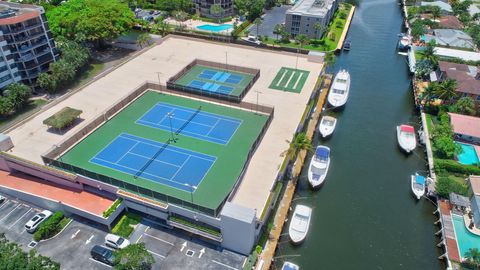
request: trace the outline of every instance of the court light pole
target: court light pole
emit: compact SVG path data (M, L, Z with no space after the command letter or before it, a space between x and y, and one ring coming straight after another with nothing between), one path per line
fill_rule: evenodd
M184 185L190 188L190 192L191 200L192 208L194 204L193 193L197 188L197 186L188 184L189 183L185 183ZM197 222L198 220L196 213L194 211L194 218Z
M225 68L228 72L228 53L229 52L225 51L225 66L226 64Z
M176 141L173 130L172 119L174 116L174 114L170 112L166 114L169 119L170 129L171 133L171 137L170 141L176 142Z
M253 91L257 93L256 106L256 111L258 115L259 98L259 94L260 94L264 93L258 90L255 90Z
M156 72L158 78L159 86L159 91L161 91L161 75L163 75L163 73L161 72Z

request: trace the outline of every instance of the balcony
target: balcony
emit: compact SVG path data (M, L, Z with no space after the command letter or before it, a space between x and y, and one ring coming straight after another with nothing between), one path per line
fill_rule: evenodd
M197 224L182 218L172 216L167 220L167 224L169 225L186 231L206 238L217 242L222 242L223 238L220 231Z

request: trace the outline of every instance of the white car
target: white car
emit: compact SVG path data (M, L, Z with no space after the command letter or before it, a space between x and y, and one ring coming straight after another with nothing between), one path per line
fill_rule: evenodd
M36 215L28 221L25 225L26 231L30 233L34 233L40 224L46 220L51 216L54 214L51 211L45 210L40 213Z
M257 45L260 45L261 43L260 39L259 41L255 36L247 36L249 37L245 37L241 39L247 42L252 43L253 43Z
M130 244L129 240L126 239L114 234L107 234L105 238L105 245L116 249L122 249L126 247Z

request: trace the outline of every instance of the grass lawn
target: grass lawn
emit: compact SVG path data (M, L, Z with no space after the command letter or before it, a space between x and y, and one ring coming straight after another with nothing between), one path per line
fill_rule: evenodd
M336 49L344 28L345 27L346 19L340 19L340 13L343 12L348 15L350 11L353 7L347 8L342 3L339 8L335 14L333 19L330 23L326 32L321 40L322 45L312 44L308 44L300 48L304 49L316 51L331 51ZM298 43L294 42L284 43L279 40L272 38L262 39L262 42L273 45L278 45L284 47L297 48L299 47ZM341 27L337 27L337 22L340 22Z
M112 233L118 235L127 239L129 238L134 229L134 226L138 224L141 220L142 218L138 215L128 212L124 214L123 215L117 223L112 229Z
M31 115L39 110L42 106L48 102L47 100L43 99L34 99L36 100L31 100L28 105L6 118L0 118L0 130L4 129L5 128L10 124L16 121L18 121Z
M431 118L435 117L429 114L425 114L427 123L426 123L429 134L432 135L434 123L433 125L433 119Z

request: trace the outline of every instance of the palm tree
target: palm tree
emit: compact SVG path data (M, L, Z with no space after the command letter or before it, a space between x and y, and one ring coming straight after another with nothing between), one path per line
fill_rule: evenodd
M336 61L336 57L334 53L332 52L326 52L324 60L324 62L326 66L326 67L330 67L334 65Z
M420 98L420 100L426 102L424 103L428 103L434 99L435 97L436 91L437 93L438 83L436 82L432 82L425 88Z
M437 85L439 86L435 88L435 93L438 97L439 98L443 100L450 100L458 96L457 87L457 81L452 79L448 79Z
M304 34L300 34L295 37L296 43L297 41L301 49L304 45L308 44L309 40L308 36Z
M475 107L475 102L472 98L467 96L468 97L463 97L458 100L455 104L451 106L450 111L453 112L461 114L470 115L475 115L476 112Z
M438 64L438 58L435 54L435 48L434 48L436 44L434 40L432 40L432 41L428 43L424 50L422 52L424 59L428 60L436 67Z
M314 26L313 26L316 32L315 35L317 39L320 39L322 35L324 30L325 30L325 26L323 26L323 25L319 23L315 23Z
M280 35L285 27L283 24L276 24L274 28L273 33L276 34L276 39L278 40L279 35Z
M222 8L220 4L216 4L212 5L210 9L210 13L216 17L218 21L219 23L220 21L220 14L221 16L224 12L224 9Z
M136 41L138 46L142 48L150 43L151 38L149 34L147 33L142 33L137 37L137 41Z
M256 34L258 40L259 37L259 27L262 23L262 20L260 18L256 18L254 21L254 23L256 26Z
M432 6L431 9L431 13L434 21L438 18L439 18L441 14L441 10L440 7L436 6Z
M302 132L303 133L298 133L295 137L293 141L288 141L288 140L285 142L289 143L289 148L280 155L282 156L289 156L293 159L295 159L299 151L304 150L311 151L313 148L311 141L311 140L307 138L306 134Z
M465 254L465 256L468 262L469 262L476 268L474 269L479 269L480 263L480 251L476 248L470 248Z

